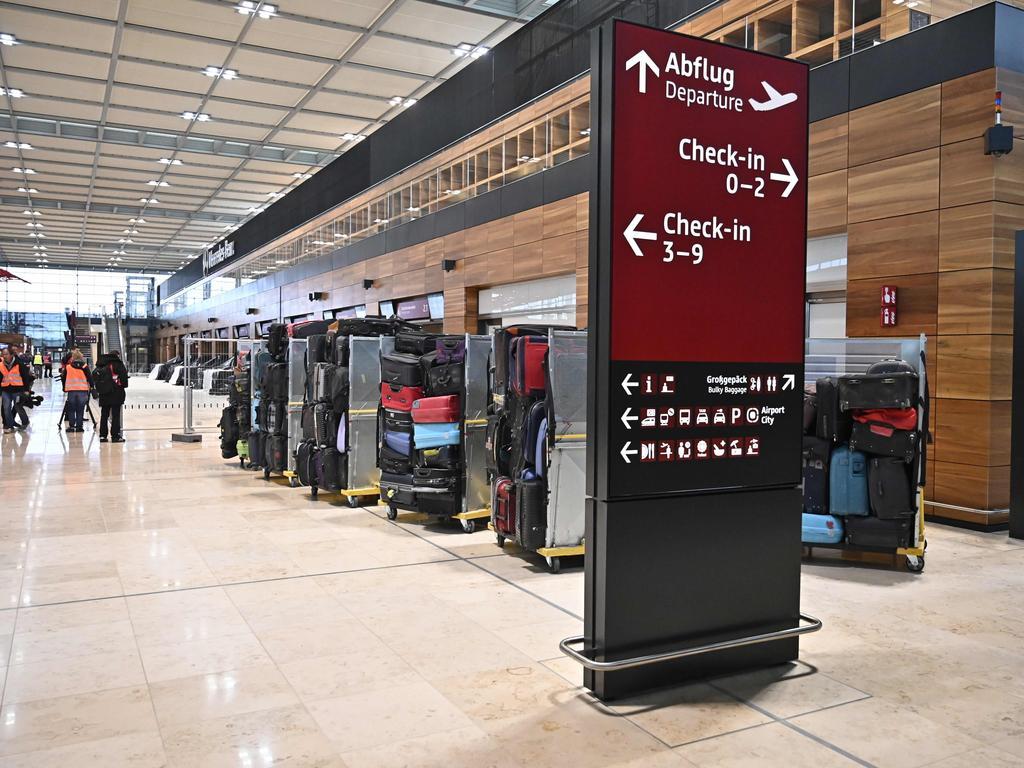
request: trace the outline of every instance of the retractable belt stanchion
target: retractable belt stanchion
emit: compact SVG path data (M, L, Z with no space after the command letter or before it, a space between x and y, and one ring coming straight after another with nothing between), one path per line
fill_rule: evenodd
M592 73L592 177L590 225L587 471L585 635L563 641L561 650L585 666L585 683L599 698L610 699L689 679L785 662L797 657L799 635L820 629L820 621L800 613L802 395L806 250L807 99L808 69L805 64L620 21L610 21L595 32Z

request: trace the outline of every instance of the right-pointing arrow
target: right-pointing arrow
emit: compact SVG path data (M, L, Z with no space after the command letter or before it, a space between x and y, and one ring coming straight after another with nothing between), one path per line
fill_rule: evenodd
M632 388L639 388L640 384L632 380L632 373L627 373L621 383L621 385L627 395L632 395Z
M620 453L626 464L630 464L631 462L630 456L635 456L640 452L635 449L630 450L631 441L627 441L624 445Z
M799 179L788 159L783 158L782 161L786 169L786 174L774 172L770 173L770 179L774 181L787 182L787 186L780 196L786 198L790 195Z
M641 50L627 61L624 68L628 71L639 64L639 84L638 89L640 93L646 93L648 69L656 76L660 76L660 70L657 65L645 50Z
M643 252L637 243L638 240L657 240L657 234L652 232L643 231L639 231L635 228L643 221L644 214L637 213L633 218L630 223L622 233L636 256L643 256Z
M630 422L638 421L640 417L631 415L631 407L627 407L621 416L621 420L627 430L631 430Z

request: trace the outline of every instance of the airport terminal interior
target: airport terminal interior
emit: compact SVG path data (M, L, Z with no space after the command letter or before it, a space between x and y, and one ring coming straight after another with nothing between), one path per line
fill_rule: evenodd
M218 0L0 0L0 768L442 768L845 768L1024 768L1024 2L964 0Z

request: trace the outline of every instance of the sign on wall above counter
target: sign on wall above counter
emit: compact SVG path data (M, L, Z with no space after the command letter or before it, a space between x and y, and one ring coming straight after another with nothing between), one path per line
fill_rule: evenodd
M235 255L235 241L225 240L208 249L204 250L202 254L203 273L204 277L224 263L233 259Z

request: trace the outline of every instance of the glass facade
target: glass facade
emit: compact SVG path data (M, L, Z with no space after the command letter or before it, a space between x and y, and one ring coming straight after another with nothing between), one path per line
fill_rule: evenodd
M114 313L115 293L119 293L122 300L128 288L129 280L140 277L124 273L100 271L32 268L11 268L17 276L28 282L13 280L0 282L0 306L12 313L60 313L62 317L66 311L75 310L79 316L101 316ZM147 285L161 283L167 277L142 276ZM138 280L132 282L132 292L138 291Z
M42 346L52 348L63 348L65 341L64 332L67 328L66 317L63 312L15 312L4 310L0 312L0 332L20 334L29 337L32 346Z

